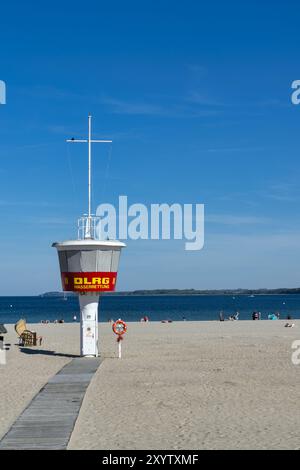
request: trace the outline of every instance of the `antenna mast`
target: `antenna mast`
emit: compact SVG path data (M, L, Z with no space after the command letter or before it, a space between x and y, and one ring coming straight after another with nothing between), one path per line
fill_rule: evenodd
M111 143L113 140L96 140L92 139L92 117L90 114L88 117L88 139L67 139L66 142L77 143L88 143L88 215L85 219L86 221L85 230L85 234L84 239L88 239L92 238L92 209L91 204L92 182L92 143Z

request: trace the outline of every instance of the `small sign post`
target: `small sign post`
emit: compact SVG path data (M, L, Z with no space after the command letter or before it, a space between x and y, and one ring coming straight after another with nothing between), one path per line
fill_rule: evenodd
M121 343L123 339L123 335L125 334L127 330L127 326L125 322L122 320L120 319L113 323L112 328L113 332L117 335L118 349L118 356L120 360L122 356L122 354Z

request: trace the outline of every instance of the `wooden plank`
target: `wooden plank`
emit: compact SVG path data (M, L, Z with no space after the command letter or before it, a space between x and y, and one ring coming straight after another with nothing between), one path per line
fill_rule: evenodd
M75 358L70 363L65 366L53 377L48 382L33 399L0 442L0 450L10 449L23 450L36 449L55 450L66 449L72 433L87 388L94 374L101 363L101 358Z

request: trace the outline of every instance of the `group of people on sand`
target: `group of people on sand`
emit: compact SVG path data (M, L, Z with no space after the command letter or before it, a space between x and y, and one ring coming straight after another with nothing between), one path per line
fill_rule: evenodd
M239 320L239 312L237 311L236 310L235 314L229 316L228 319L230 321L234 321ZM225 316L223 310L221 310L219 314L219 320L221 321L225 321Z
M55 324L60 323L60 324L65 322L64 321L63 319L56 319L52 322ZM50 320L41 320L41 324L49 324L50 322Z
M267 315L268 320L279 320L280 318L280 314L281 313L277 312L276 313L272 313ZM260 311L253 311L252 316L252 320L260 320L262 319L262 315ZM235 314L229 316L227 320L234 321L239 319L239 312L237 311L236 310ZM219 320L221 321L225 321L225 316L223 310L221 310L219 314ZM287 315L286 319L290 320L292 319L291 315Z
M149 317L146 315L145 315L140 318L140 322L148 323L149 321ZM108 321L110 323L114 323L114 321L111 317Z

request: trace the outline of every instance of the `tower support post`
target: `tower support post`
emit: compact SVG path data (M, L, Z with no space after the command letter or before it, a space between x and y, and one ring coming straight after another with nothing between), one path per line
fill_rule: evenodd
M99 352L98 343L98 315L99 295L89 294L79 294L80 316L80 346L81 356L98 356Z

